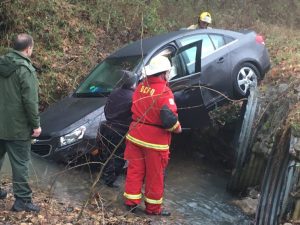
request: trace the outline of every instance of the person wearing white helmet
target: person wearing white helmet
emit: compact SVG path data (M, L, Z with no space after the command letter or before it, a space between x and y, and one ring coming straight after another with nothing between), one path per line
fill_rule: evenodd
M146 206L145 210L146 214L154 215L169 216L171 213L162 208L164 185L164 172L169 160L169 148L171 140L171 133L181 133L181 126L178 120L177 107L174 100L174 96L171 90L168 86L168 82L171 69L171 63L167 57L159 54L150 61L150 63L143 68L142 74L145 78L138 86L133 94L132 115L133 121L130 126L129 131L126 137L127 141L124 157L128 162L128 166L124 192L125 204L129 210L134 211L137 206L141 203L142 197L142 187L145 182L144 202Z
M194 24L188 27L187 29L206 29L210 28L209 26L212 22L211 14L208 12L203 12L199 15L198 19L198 23L196 24Z

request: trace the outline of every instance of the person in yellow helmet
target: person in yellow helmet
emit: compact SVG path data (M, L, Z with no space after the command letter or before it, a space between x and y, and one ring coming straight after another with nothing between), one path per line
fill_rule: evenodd
M198 24L194 24L188 27L187 29L205 29L210 28L209 26L212 22L211 14L208 12L203 12L199 15L198 20Z

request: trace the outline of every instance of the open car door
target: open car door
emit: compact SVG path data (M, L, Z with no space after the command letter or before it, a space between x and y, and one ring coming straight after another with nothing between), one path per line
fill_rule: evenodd
M172 66L175 67L176 74L170 82L170 87L174 94L176 104L178 108L179 120L181 124L182 128L199 128L204 127L208 125L210 120L205 106L204 105L202 96L201 91L200 81L201 71L201 57L202 39L179 48L175 55L172 59Z

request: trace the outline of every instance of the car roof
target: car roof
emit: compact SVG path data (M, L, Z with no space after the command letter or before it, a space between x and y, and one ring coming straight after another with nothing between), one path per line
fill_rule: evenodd
M142 55L147 55L151 52L157 47L163 46L164 45L177 39L182 37L187 36L194 34L209 34L207 33L214 34L221 34L237 38L245 34L233 31L220 29L200 29L192 30L182 29L184 30L180 30L162 34L147 38L136 41L125 46L115 52L107 58L124 57Z

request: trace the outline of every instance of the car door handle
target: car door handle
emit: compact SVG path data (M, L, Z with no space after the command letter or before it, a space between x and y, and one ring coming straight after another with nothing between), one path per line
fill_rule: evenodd
M220 57L217 62L218 63L223 63L225 59L223 58L225 57Z

